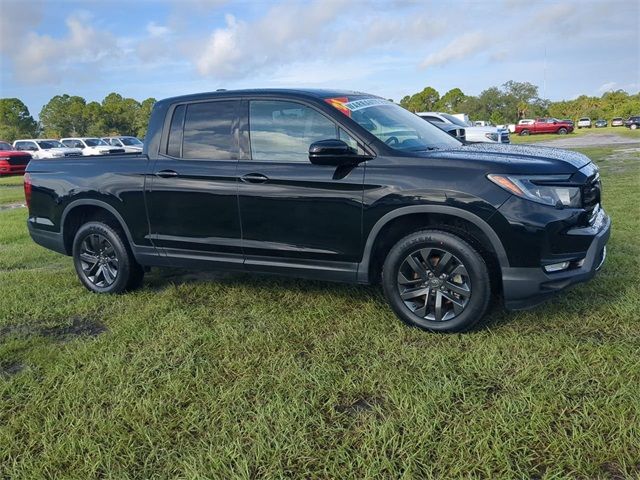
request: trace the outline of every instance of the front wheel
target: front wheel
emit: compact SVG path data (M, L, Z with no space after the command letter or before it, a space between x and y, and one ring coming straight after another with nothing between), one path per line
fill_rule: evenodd
M631 124L630 127L632 130L636 130L638 127L638 125L636 124Z
M557 133L560 135L564 135L567 134L567 129L565 128L560 128Z
M491 294L489 272L484 259L471 245L455 235L440 230L425 230L408 235L392 247L384 263L382 278L382 284L385 295L391 307L401 320L412 326L432 331L457 332L469 330L482 320L489 306Z
M82 225L74 237L72 253L76 272L83 285L90 291L98 293L119 293L136 288L141 285L144 274L144 270L135 260L126 243L126 238L120 231L105 223L94 221Z
M526 130L522 130L519 135L522 136L528 136L530 132L529 131L525 129Z

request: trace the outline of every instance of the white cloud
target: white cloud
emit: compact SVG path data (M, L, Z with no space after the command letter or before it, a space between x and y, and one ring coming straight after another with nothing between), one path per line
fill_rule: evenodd
M63 74L72 72L75 66L82 65L87 68L95 67L107 56L117 51L117 40L111 33L97 30L91 26L91 19L85 15L69 17L66 21L67 33L64 37L56 38L31 32L22 37L22 41L9 54L14 64L14 72L24 83L38 83L43 82L54 83L60 79Z
M618 83L614 81L610 82L608 82L602 85L598 88L598 92L602 93L614 90L617 87Z
M421 63L421 67L425 68L435 66L444 65L453 61L463 59L471 56L481 51L486 49L493 44L493 40L488 34L481 32L472 32L456 38L447 45L443 47L437 52L431 54Z
M147 24L146 29L147 33L152 37L160 37L168 34L171 32L170 28L166 26L160 25L153 21L152 21Z

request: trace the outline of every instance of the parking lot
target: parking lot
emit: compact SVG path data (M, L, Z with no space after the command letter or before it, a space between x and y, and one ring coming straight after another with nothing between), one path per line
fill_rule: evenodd
M473 476L491 478L637 478L640 474L640 412L639 327L640 291L640 218L637 201L640 160L638 140L621 133L581 133L548 142L558 147L574 142L600 166L604 185L604 205L614 222L606 265L598 277L533 310L509 313L494 304L487 325L467 335L436 335L403 326L388 308L378 288L233 274L200 274L177 270L153 270L142 290L115 297L90 294L78 282L70 259L36 246L27 235L20 177L0 178L0 452L0 478L39 478L57 475L71 478L232 477L372 478Z

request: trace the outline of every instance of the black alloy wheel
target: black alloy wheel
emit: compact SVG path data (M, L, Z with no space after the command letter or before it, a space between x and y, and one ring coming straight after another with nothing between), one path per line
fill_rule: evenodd
M144 277L144 268L137 263L132 253L126 236L116 224L92 221L81 226L75 235L72 252L76 272L83 285L89 290L96 293L119 293L140 287Z
M112 285L117 279L119 267L119 262L113 246L104 235L96 233L86 236L81 244L80 257L81 268L86 277L90 282L98 287L104 288Z
M407 256L400 267L397 277L397 285L399 293L406 307L414 314L425 319L439 322L451 320L463 312L470 300L472 293L470 277L465 266L456 256L445 250L437 248L422 248L411 253Z
M456 234L435 228L414 232L399 240L389 251L383 265L381 281L385 296L394 312L401 320L409 325L430 331L457 332L470 330L483 319L491 299L491 285L488 267L482 255L468 242Z

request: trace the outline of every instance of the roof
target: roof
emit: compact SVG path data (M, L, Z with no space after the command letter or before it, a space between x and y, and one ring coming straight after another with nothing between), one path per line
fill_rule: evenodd
M275 88L271 89L253 89L225 90L221 89L213 92L205 92L167 98L159 101L173 103L179 101L190 101L220 97L263 96L272 96L281 95L302 98L308 98L319 99L347 96L375 96L368 93L348 90L316 89L300 89Z

